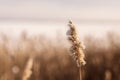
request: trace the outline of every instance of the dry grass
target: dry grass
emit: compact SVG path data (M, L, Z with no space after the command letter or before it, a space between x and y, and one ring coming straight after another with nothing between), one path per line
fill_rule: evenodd
M30 58L28 61L24 71L22 80L28 80L28 77L29 79L32 73L31 68L32 70L33 62L33 58Z
M67 31L68 39L71 43L72 44L72 48L71 46L70 51L74 60L76 61L77 65L79 68L79 76L80 76L79 80L82 80L82 73L81 69L82 65L85 65L86 64L85 59L84 61L85 56L83 52L83 51L85 48L81 41L79 40L78 35L78 34L75 27L71 21L70 20L68 25L70 28L71 29Z
M77 66L80 67L80 65L85 65L86 64L85 59L84 61L85 56L83 52L83 51L85 48L85 47L79 39L78 36L77 32L75 27L71 21L69 21L69 24L68 24L70 28L70 31L69 29L67 33L68 37L68 40L71 42L72 46L70 49L70 53L71 52L74 59L75 61L76 59Z
M32 66L28 71L31 70L32 72L33 73L29 76L28 80L78 80L79 77L78 68L74 60L69 56L68 47L69 49L68 45L64 45L65 42L61 39L63 38L59 38L59 40L54 39L50 39L44 36L45 35L33 36L29 36L26 34L22 34L18 39L14 39L14 41L11 40L8 36L4 35L0 37L0 80L22 80L24 73L26 69L26 66L29 61L30 57L34 55L34 59L33 57L34 62ZM119 73L120 75L120 35L115 34L111 33L108 33L104 39L97 39L93 37L89 36L85 37L85 40L84 40L86 47L85 54L86 52L86 57L87 65L84 66L82 71L83 75L83 80L103 80L107 79L114 80L120 80Z

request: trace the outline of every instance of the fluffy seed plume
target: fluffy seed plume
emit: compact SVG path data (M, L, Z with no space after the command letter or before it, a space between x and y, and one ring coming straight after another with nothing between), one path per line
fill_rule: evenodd
M33 58L30 58L28 61L24 71L22 80L26 80L31 76L32 72L31 70L33 65Z
M70 49L70 51L72 55L72 56L76 62L78 67L80 67L80 65L85 65L86 63L84 59L85 57L83 50L85 49L85 47L81 41L79 40L77 32L75 27L71 21L70 20L68 26L71 28L67 31L66 35L67 33L68 39L71 43L72 45Z

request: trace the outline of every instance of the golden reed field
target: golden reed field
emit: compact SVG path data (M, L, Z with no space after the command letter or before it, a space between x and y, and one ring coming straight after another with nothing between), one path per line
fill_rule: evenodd
M22 33L20 34L22 35L17 38L11 38L11 37L4 34L0 34L0 80L79 80L79 69L77 66L76 61L69 55L71 55L69 50L70 46L68 41L67 43L67 35L65 41L62 36L57 37L53 38L49 38L43 35L38 35L30 36L26 34L28 33ZM104 38L96 38L92 36L88 36L90 35L84 37L84 43L86 47L84 51L86 64L83 66L81 66L81 70L82 80L120 80L120 35L117 34L112 32L108 32Z

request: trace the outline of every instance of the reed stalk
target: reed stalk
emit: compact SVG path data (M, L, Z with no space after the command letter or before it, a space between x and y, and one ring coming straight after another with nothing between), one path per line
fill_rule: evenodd
M85 56L83 51L85 48L85 47L81 41L79 39L77 31L75 27L72 22L72 20L71 22L70 20L68 25L70 29L68 30L66 34L67 34L68 38L68 39L71 43L70 51L73 58L76 62L79 69L79 80L82 80L82 71L81 70L82 66L86 64L85 59L84 61Z
M22 80L28 80L28 77L29 79L32 73L32 70L31 70L33 66L33 58L29 58L29 59L26 66L24 71L23 74Z

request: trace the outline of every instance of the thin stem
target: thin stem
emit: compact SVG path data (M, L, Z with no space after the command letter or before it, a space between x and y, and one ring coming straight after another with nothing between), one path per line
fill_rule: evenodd
M82 80L82 71L81 67L82 69L81 65L79 68L79 80Z

